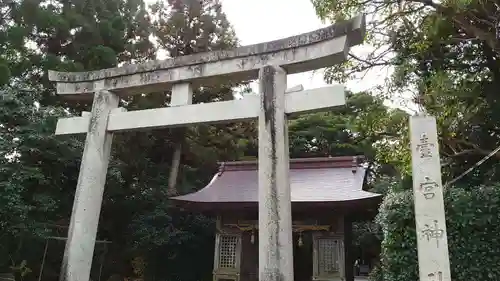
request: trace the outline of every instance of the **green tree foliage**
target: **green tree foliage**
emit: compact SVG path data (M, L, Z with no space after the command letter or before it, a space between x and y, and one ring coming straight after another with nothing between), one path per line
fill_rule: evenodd
M23 260L28 259L27 267L33 269L28 278L36 278L41 257L37 244L29 243L30 238L56 234L65 236L67 230L63 227L54 230L53 225L67 225L77 178L82 145L81 138L66 138L53 136L56 117L67 115L66 110L58 106L61 102L53 97L53 87L46 79L46 69L77 71L110 67L121 63L151 58L154 54L153 44L149 40L151 26L145 6L141 1L63 1L13 0L0 3L1 20L0 25L0 68L2 72L2 83L11 86L3 89L1 130L2 146L2 162L1 193L2 200L10 208L2 208L2 244L14 248L6 249L0 260L1 267L17 265ZM69 106L77 111L89 106L86 102ZM110 182L118 182L115 173L110 175ZM59 264L50 270L57 272Z
M222 11L222 7L219 1L175 0L170 0L166 1L157 1L152 7L153 12L157 19L153 23L155 27L155 32L160 44L163 48L171 57L175 57L195 53L231 48L236 46L237 42L236 36L225 15Z
M399 158L402 154L392 152L403 150L409 140L400 138L406 135L407 125L407 113L397 109L390 109L383 104L383 99L367 93L348 93L346 106L337 108L329 112L305 115L291 121L289 128L291 152L291 157L312 157L365 155L372 177L395 176L399 175L400 168L406 168L404 160Z
M500 240L498 236L500 217L499 203L500 193L500 186L482 187L475 187L473 191L460 188L448 189L445 193L445 200L446 220L452 276L453 280L495 280L499 273L500 256L499 249L496 245L500 245ZM372 276L374 280L386 281L405 280L418 280L418 264L417 259L415 222L413 208L413 197L411 191L402 192L389 194L381 207L377 221L381 225L385 238L382 245L381 269L376 270Z
M2 248L1 265L4 270L25 260L32 273L24 278L36 280L42 255L43 241L34 244L26 242L47 235L66 235L66 228L53 229L53 225L68 226L81 153L82 138L53 137L56 116L67 115L53 95L53 87L46 79L46 69L74 71L97 69L149 59L156 55L156 50L149 38L155 35L160 47L172 56L235 46L236 38L217 1L173 1L167 5L154 5L149 12L142 1L39 1L27 0L2 2L3 20L0 24L0 44L6 77L11 74L2 102L2 155L9 155L15 152L20 155L14 160L4 159L1 166L3 175L0 181L0 199L7 207L0 212L2 245L13 246L8 249ZM102 278L106 279L111 275L120 279L127 277L197 280L205 278L211 271L213 252L213 234L211 221L200 216L187 214L171 207L165 192L171 158L177 139L173 130L133 133L115 136L98 237L114 241L108 250ZM179 188L182 193L201 187L209 180L216 168L216 160L238 159L252 142L243 142L238 139L252 140L255 131L237 124L232 126L199 126L187 130L183 154ZM133 97L122 102L130 110L168 106L170 96L168 92ZM227 99L232 97L231 84L220 87L204 87L195 93L195 102ZM50 262L45 264L44 278L58 278L46 272L58 273L60 264ZM64 104L78 115L81 109L88 109L88 103L76 104ZM63 253L58 251L49 253L48 261ZM199 258L200 267L192 268L193 257Z
M304 115L290 121L289 127L290 141L290 157L318 157L364 155L366 159L366 163L368 170L368 177L367 186L374 192L385 194L388 190L397 189L390 186L398 184L398 179L402 176L400 171L408 171L407 162L400 155L410 156L401 152L409 142L406 138L401 139L401 136L406 136L408 113L395 109L390 109L383 104L383 99L367 93L348 93L346 106L337 108L329 112ZM367 252L370 247L372 252L379 252L378 247L382 237L378 225L368 221L362 221L354 223L354 245Z
M367 52L359 55L354 54L347 63L326 71L327 80L345 80L360 72L367 71L379 71L383 66L394 69L393 75L388 78L382 93L384 97L395 100L404 92L406 101L421 110L437 117L443 177L445 183L455 178L499 146L498 131L500 120L498 114L499 52L497 36L498 28L498 3L494 1L384 1L312 0L319 16L326 20L330 20L348 17L361 10L368 14ZM490 248L499 248L495 229L489 226L481 226L485 221L498 219L491 210L497 208L499 164L499 155L493 155L489 160L449 188L446 198L453 277L458 280L475 279L494 279L496 266L485 267L485 263L477 264L474 260L492 256L484 246L488 244ZM388 185L392 195L385 198L379 221L384 229L383 253L382 266L374 274L378 280L417 280L416 261L415 229L411 201L409 174L405 173L404 182L394 184L392 180L379 184ZM390 151L382 150L379 155L394 154L396 158L403 160L399 169L409 165L408 149ZM400 139L407 138L405 133ZM478 188L484 185L490 188Z
M397 66L394 78L395 85L401 88L408 87L415 87L418 91L415 97L415 101L428 112L438 117L441 149L444 161L447 165L444 171L447 179L455 177L462 173L465 167L470 167L482 158L487 155L500 144L497 129L500 120L497 114L499 106L496 90L499 82L498 69L498 53L490 47L486 41L465 38L462 30L458 28L451 22L439 17L439 14L430 14L422 22L422 32L412 33L412 37L403 35L397 47L398 54L395 58L402 63ZM486 184L498 182L498 157L494 156L487 164L483 165L465 178L470 186L474 182L478 184ZM409 31L401 31L409 35Z
M42 237L49 233L50 223L58 221L62 217L59 211L62 207L70 208L72 190L76 182L75 174L79 164L76 156L80 154L83 148L81 143L71 138L62 138L53 136L53 130L57 117L67 115L58 108L35 106L36 94L11 88L3 88L1 92L0 107L0 207L0 268L5 270L5 267L16 265L23 259L27 258L26 253L16 249L22 246L24 237ZM52 222L45 219L51 218Z
M156 130L146 133L127 133L116 138L112 168L113 173L119 175L117 185L113 188L108 188L107 199L103 208L103 222L100 234L108 236L114 241L124 239L129 255L142 258L144 265L143 273L145 278L156 278L194 280L210 278L213 262L214 225L212 221L199 215L185 213L173 207L167 199L170 194L167 192L171 160L176 149L181 149L180 173L177 182L176 192L185 193L201 188L210 180L217 168L216 161L235 160L244 155L246 147L253 143L240 142L239 139L253 139L255 129L251 126L239 124L218 126L196 126L181 130L177 129ZM160 1L151 6L152 29L161 50L169 57L173 57L218 49L235 47L237 42L235 35L217 1ZM171 93L169 91L132 97L127 100L126 107L130 110L169 106ZM232 84L222 83L218 85L196 89L193 103L233 99ZM114 255L123 256L123 249L116 249ZM134 145L135 153L130 152L130 144ZM199 265L193 269L192 264Z
M158 1L149 10L141 0L92 0L80 1L58 0L13 0L0 3L0 84L4 84L0 105L0 150L3 158L0 163L0 202L4 207L0 211L0 265L4 271L13 266L24 265L32 271L23 279L36 280L43 251L42 236L66 234L80 162L83 137L54 137L55 120L59 116L78 114L89 107L88 102L64 103L55 98L53 86L46 79L46 69L74 71L104 68L151 59L159 53L171 57L237 46L237 40L217 1ZM111 277L121 280L125 278L198 280L209 278L213 264L213 223L210 219L173 208L166 193L172 155L181 142L182 156L177 188L179 193L186 193L204 186L217 170L216 161L234 160L257 157L255 123L237 124L220 126L197 126L181 131L168 129L115 135L98 236L111 241L103 268L102 281ZM408 141L400 135L406 130L406 113L396 110L388 110L381 99L367 93L349 94L348 106L328 113L306 115L290 122L291 154L296 157L366 154L371 173L370 187L385 192L386 187L381 182L391 182L394 176L407 169L407 158L398 157ZM129 110L169 106L171 94L167 92L139 95L122 100L122 105ZM197 89L193 102L206 102L232 99L234 85L227 81ZM49 252L43 279L55 279L59 270L57 259L63 252Z
M443 158L445 181L450 180L488 154L499 145L497 128L500 121L496 114L498 106L496 90L498 86L498 41L496 37L497 28L496 17L499 7L494 1L385 1L381 3L374 1L328 0L312 0L319 16L326 20L332 20L351 16L360 10L365 11L370 22L366 39L368 51L363 56L354 54L348 62L326 72L326 80L344 80L362 71L378 71L382 66L394 69L393 75L388 79L383 97L394 100L401 98L401 93L405 94L404 99L415 107L434 115L438 118L441 150ZM498 181L497 167L499 158L495 155L489 162L478 169L463 180L473 180L478 184ZM409 161L408 157L398 157Z
M124 1L120 0L56 1L30 0L2 1L0 10L3 11L2 24L0 28L0 45L3 50L1 57L8 66L13 77L20 79L41 91L40 103L50 105L55 102L51 91L45 91L52 88L46 79L47 69L73 71L91 70L115 66L120 63L153 58L155 49L148 38L151 33L149 19L145 4L141 1L130 0Z
M418 37L429 28L438 27L442 23L458 33L455 43L461 43L479 41L486 44L492 50L498 50L498 43L496 39L497 23L495 19L499 9L498 4L494 1L473 1L469 0L457 1L436 1L414 0L407 1L393 0L386 1L328 0L311 0L319 17L324 20L329 20L333 21L351 17L360 12L366 13L368 20L366 42L370 48L361 56L353 55L349 61L327 72L327 80L338 79L342 80L351 77L354 73L381 66L390 66L401 63L401 60L394 59L393 53L400 41ZM415 46L425 46L415 39ZM411 62L409 59L404 62ZM436 24L431 26L431 22Z

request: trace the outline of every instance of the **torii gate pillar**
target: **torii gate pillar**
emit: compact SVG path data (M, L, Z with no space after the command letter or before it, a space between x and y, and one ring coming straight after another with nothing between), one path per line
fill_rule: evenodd
M293 261L289 172L288 130L286 121L288 115L325 110L345 104L345 88L339 85L309 90L287 90L286 75L308 71L341 63L346 60L350 47L361 44L365 33L365 19L363 15L314 31L274 41L236 48L231 50L201 53L170 59L95 71L70 73L49 71L49 80L57 82L57 91L59 95L84 98L94 97L92 112L78 117L58 119L56 134L87 134L87 138L79 177L60 281L88 281L89 277L111 145L111 134L115 132L186 126L197 124L212 124L259 119L259 281L293 281ZM243 99L191 105L192 88L219 84L221 79L234 82L259 78L260 84L260 96L248 96ZM172 90L171 107L125 112L115 109L118 105L118 96L127 96L167 90Z
M289 153L287 119L285 113L286 72L280 67L274 66L267 66L259 70L260 108L258 126L259 146L258 169L258 180L259 240L259 249L265 249L259 251L259 281L293 281L293 256L291 202L291 193L289 179Z
M112 133L107 131L107 125L109 116L112 110L118 107L119 99L116 95L106 90L102 90L95 93L93 101L92 110L80 168L68 234L67 245L76 245L74 246L65 248L61 270L61 279L68 280L90 280L90 274L101 207L112 142Z

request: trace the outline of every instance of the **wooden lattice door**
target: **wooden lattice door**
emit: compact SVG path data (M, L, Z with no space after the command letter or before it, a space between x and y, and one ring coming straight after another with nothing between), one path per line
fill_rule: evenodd
M227 234L219 233L216 237L215 261L214 268L214 281L238 281L240 273L241 247L241 234Z

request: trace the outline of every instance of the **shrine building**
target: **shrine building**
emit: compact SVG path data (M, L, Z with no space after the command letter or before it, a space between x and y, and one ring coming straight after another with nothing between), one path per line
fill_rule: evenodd
M358 220L370 220L376 213L381 199L381 195L365 191L366 170L361 164L363 158L358 156L292 159L290 163L290 182L292 206L293 233L294 257L294 281L329 281L354 281L354 257L351 245L352 235L352 222ZM213 281L258 281L258 161L221 162L219 170L207 186L197 192L172 198L182 208L206 214L217 218L217 229L215 245Z

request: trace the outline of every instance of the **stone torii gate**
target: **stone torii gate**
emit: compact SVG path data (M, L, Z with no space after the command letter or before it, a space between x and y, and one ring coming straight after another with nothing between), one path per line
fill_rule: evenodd
M361 44L365 34L365 18L361 15L354 18L311 32L279 40L227 50L202 53L170 59L95 71L72 73L49 71L49 80L57 82L57 94L65 97L80 98L93 98L92 111L79 117L63 118L57 121L56 135L87 133L61 273L61 281L88 281L96 236L113 134L117 132L238 121L258 118L259 144L259 275L260 281L293 281L293 260L291 210L289 171L289 154L287 118L290 114L324 110L345 104L344 86L333 86L305 91L287 90L286 75L331 66L345 61L350 47ZM259 78L260 96L248 96L243 99L202 104L192 104L192 88L216 84L224 80L239 81ZM137 94L170 90L172 94L170 107L126 112L118 106L120 97Z

